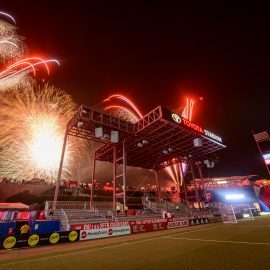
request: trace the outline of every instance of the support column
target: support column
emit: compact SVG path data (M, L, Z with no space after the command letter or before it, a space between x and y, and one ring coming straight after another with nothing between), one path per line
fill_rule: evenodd
M196 180L196 176L194 171L193 162L193 161L190 157L189 159L189 163L192 176L192 177L194 181L194 186L196 195L196 199L199 206L199 209L201 209L201 205L199 195L197 188Z
M116 208L116 167L117 163L116 162L116 148L117 147L113 146L113 209L115 212Z
M122 210L125 210L126 202L126 139L124 139L123 142L123 201L124 209Z
M67 139L67 131L66 129L65 134L62 149L61 157L60 162L58 173L56 184L55 192L54 197L52 209L55 210L58 197L60 183L61 181L61 177L63 165L65 151Z
M161 199L161 193L160 184L158 172L157 170L154 170L155 178L157 185L157 189L158 193L157 191L158 199L158 203L160 203Z
M204 179L202 173L201 167L201 163L197 163L196 162L197 166L202 183L203 191L203 192L205 200L207 199L205 187L204 183Z
M91 164L93 164L92 167L92 184L90 192L90 209L92 209L93 205L93 193L94 185L95 175L96 159L96 151L94 151L93 163Z
M186 204L188 207L188 201L187 190L185 181L185 177L183 171L182 165L181 161L178 165L179 171L180 171L180 175L182 179L184 188L185 198Z
M262 157L263 157L263 153L260 147L258 142L257 141L254 136L255 135L253 131L252 132L253 136L255 140L257 146ZM265 161L264 159L264 163L270 177L270 170L268 166ZM269 138L268 141L270 142ZM267 141L266 139L265 141Z

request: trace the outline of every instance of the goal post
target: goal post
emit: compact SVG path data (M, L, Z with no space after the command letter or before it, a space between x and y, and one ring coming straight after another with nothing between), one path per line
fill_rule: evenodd
M219 207L220 212L223 223L237 223L240 221L250 220L254 220L254 217L251 208L249 204L221 204Z
M237 223L237 221L234 211L233 206L229 204L223 204L219 205L219 208L221 216L223 223Z
M238 221L253 220L254 220L254 217L251 208L249 204L232 204L236 218Z

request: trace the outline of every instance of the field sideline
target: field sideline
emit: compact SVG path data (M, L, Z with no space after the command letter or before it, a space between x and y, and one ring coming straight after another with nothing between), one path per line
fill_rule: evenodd
M270 251L270 216L259 217L254 221L247 221L231 225L225 225L221 223L215 223L165 231L118 237L113 238L62 244L15 250L0 250L0 269L33 270L43 270L58 269L68 270L101 269L107 270L114 269L140 269L144 270L153 269L262 269L270 269L270 261L269 257Z

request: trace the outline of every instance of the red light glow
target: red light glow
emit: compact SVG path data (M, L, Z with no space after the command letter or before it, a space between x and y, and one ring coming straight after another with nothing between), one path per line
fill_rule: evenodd
M140 118L133 113L133 112L126 107L118 105L110 105L112 106L108 106L103 109L105 110L118 109L123 110L125 111L138 121Z
M192 121L192 118L194 106L195 101L193 100L195 99L189 98L187 96L186 100L186 104L184 109L182 113L182 116L190 121Z
M103 100L103 102L107 102L111 100L112 99L119 99L123 101L129 105L132 109L133 110L135 111L138 116L138 117L135 118L139 118L139 119L143 117L142 113L140 111L136 105L127 97L119 94L114 94Z
M203 133L204 133L203 129L199 126L191 122L184 118L182 118L183 122L184 125L198 132Z

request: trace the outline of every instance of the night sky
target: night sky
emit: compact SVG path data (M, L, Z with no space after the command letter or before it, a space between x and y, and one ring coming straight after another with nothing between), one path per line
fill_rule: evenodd
M181 106L185 95L204 98L203 102L197 102L194 113L194 121L221 136L228 147L219 153L220 161L212 172L212 176L221 176L257 174L261 177L266 177L267 173L250 131L260 131L269 130L270 100L270 9L258 3L233 5L203 1L191 2L187 5L169 1L158 4L154 1L89 1L88 6L81 1L14 1L10 0L0 2L0 9L10 13L16 18L19 34L24 37L32 55L42 55L59 59L62 67L53 69L53 74L47 79L52 84L67 91L78 104L95 105L108 96L116 92L126 94L132 98L145 114L160 104L173 110Z

